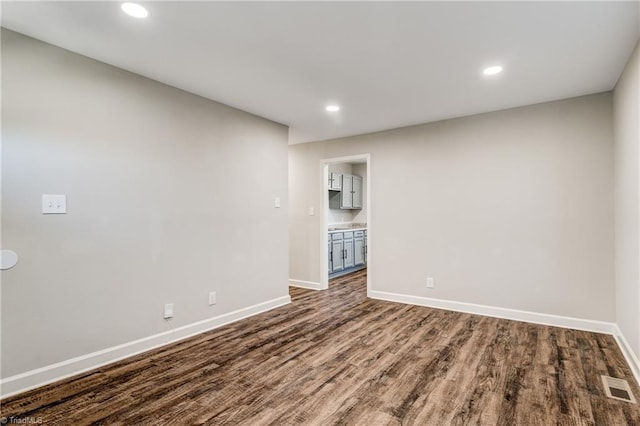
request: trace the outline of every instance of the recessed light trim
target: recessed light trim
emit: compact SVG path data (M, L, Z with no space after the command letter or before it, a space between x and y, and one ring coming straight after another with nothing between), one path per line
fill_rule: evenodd
M491 66L486 68L483 70L483 74L488 76L500 74L503 70L503 67L498 65L494 65L496 66Z
M341 108L337 105L328 105L325 109L326 111L331 112L338 112L340 109Z
M141 19L149 16L149 13L147 9L136 3L126 2L121 4L121 8L123 12L130 16Z

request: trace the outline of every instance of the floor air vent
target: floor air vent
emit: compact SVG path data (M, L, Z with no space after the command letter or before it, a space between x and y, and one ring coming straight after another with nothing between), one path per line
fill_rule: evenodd
M636 401L627 381L607 376L602 375L601 377L605 390L606 395L611 398L627 402L636 403Z

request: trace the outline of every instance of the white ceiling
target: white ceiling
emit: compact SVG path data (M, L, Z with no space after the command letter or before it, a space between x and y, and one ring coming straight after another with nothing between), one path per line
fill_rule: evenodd
M300 2L141 2L152 14L146 21L124 16L116 2L2 2L2 26L122 68L290 126L290 143L308 142L370 132L610 90L618 78L640 34L639 2ZM503 64L505 72L497 78L482 77L481 70L491 64ZM327 113L323 108L331 102L343 107L339 113Z

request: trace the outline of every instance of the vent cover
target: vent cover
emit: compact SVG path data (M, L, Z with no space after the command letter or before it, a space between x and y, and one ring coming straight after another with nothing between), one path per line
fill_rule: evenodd
M602 375L601 376L605 391L606 395L610 398L626 402L637 403L634 396L627 381L620 379Z

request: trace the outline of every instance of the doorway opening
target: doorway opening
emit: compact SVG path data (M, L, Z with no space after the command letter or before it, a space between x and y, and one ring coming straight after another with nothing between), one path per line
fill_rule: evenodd
M329 289L329 278L336 278L353 272L365 270L367 294L370 292L372 280L371 267L372 254L371 191L371 168L370 153L321 160L321 168L323 187L323 201L320 224L320 290Z

